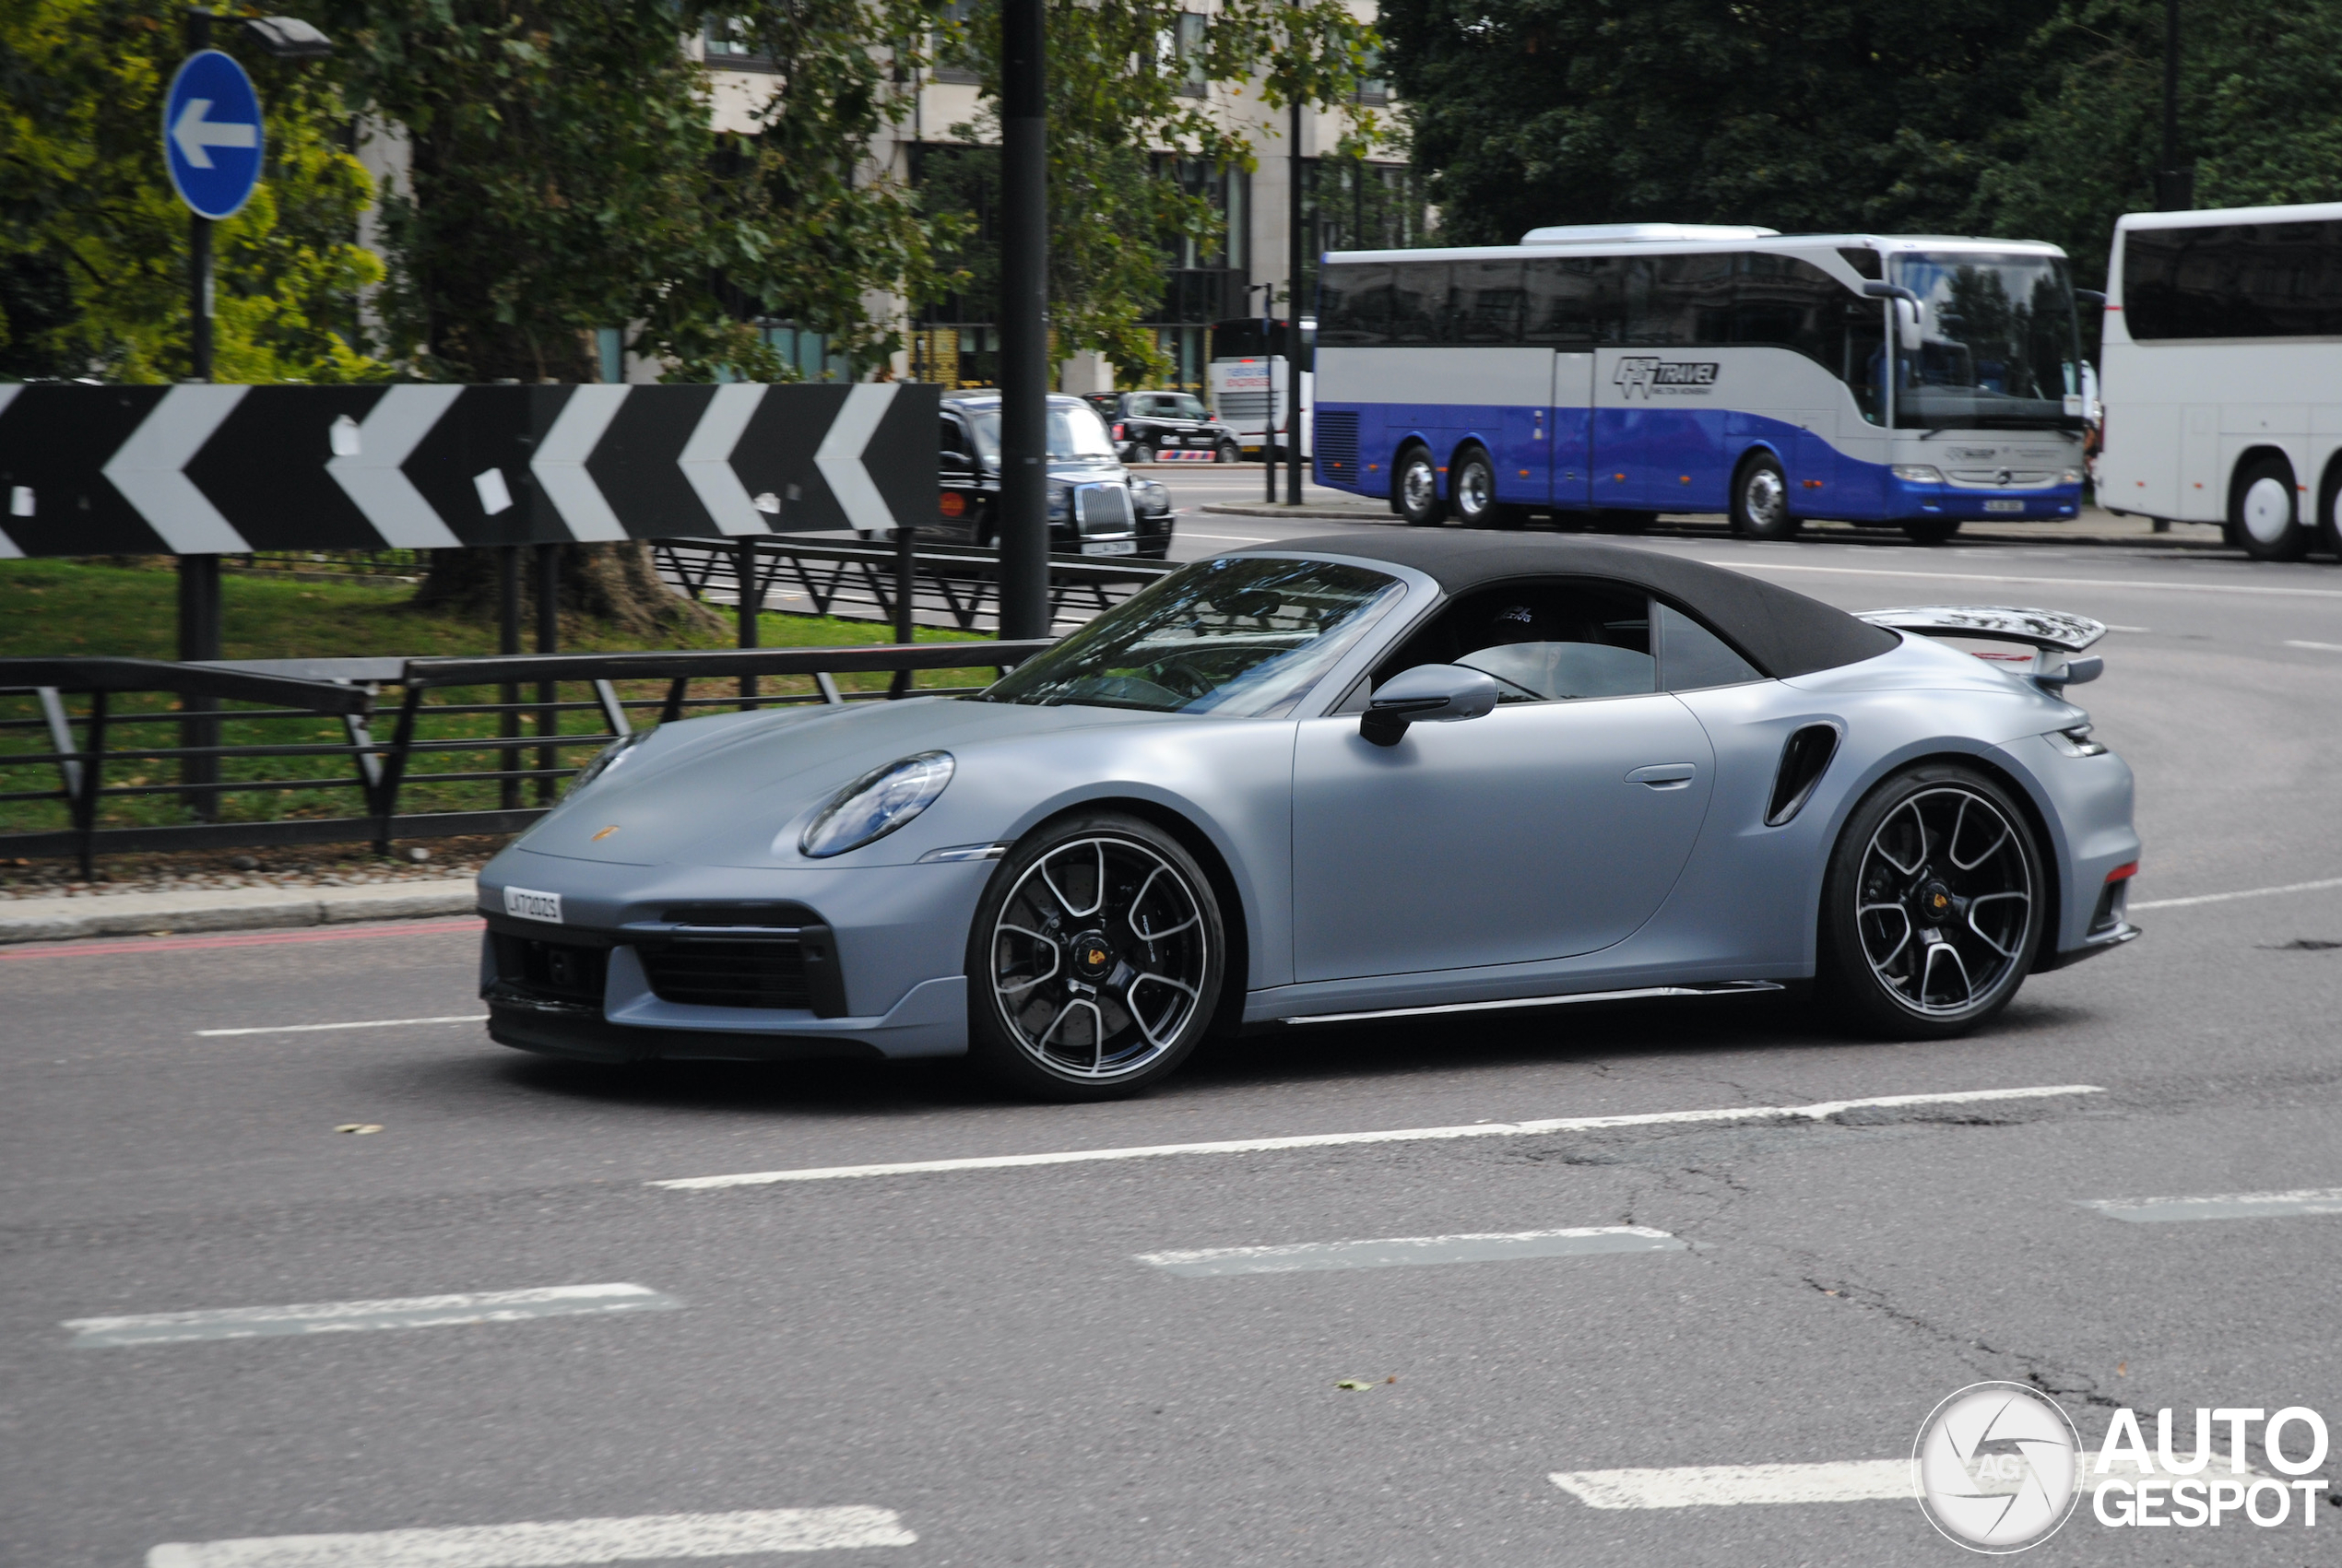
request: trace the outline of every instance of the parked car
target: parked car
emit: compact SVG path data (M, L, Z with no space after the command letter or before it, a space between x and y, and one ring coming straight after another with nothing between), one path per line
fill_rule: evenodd
M2125 894L2139 856L2130 772L2064 692L2100 673L2099 622L2044 611L1934 606L1851 615L1781 587L1680 556L1544 535L1493 536L1370 529L1265 546L1188 565L1072 632L977 696L744 711L640 729L586 767L566 798L479 874L490 1036L512 1046L592 1060L904 1058L968 1054L1026 1094L1070 1101L1130 1093L1173 1071L1204 1034L1596 1001L1769 993L1805 982L1866 1034L1940 1041L1990 1021L2026 979L2130 942ZM1972 657L1938 639L2005 641L2029 649L2023 665Z
M1102 418L1080 397L1052 395L1048 399L1048 511L1051 553L1165 558L1173 534L1171 496L1164 485L1131 473L1121 464ZM1000 487L999 392L947 394L942 401L940 437L940 498L934 531L948 539L988 546L996 544Z
M1089 400L1109 425L1119 453L1127 462L1236 462L1241 454L1235 430L1212 417L1199 398L1186 392L1155 391L1091 394Z

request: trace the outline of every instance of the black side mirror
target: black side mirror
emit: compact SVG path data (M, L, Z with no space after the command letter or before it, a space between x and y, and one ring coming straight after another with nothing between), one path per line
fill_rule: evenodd
M1416 666L1386 682L1376 693L1361 721L1360 735L1371 743L1384 747L1396 746L1413 722L1451 722L1485 716L1496 706L1502 689L1495 678L1476 669L1452 665Z

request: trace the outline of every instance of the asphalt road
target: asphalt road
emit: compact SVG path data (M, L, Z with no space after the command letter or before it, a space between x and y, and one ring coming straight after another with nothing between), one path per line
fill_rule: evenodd
M1004 1102L955 1067L584 1070L518 1055L460 1022L284 1033L285 1026L469 1015L476 937L465 923L0 950L0 1047L9 1069L0 1249L0 1562L37 1568L139 1564L160 1543L801 1509L885 1510L784 1521L581 1527L530 1555L502 1547L207 1548L154 1568L359 1568L389 1562L798 1562L716 1539L763 1528L871 1564L1864 1564L1966 1561L1907 1500L1598 1509L1547 1479L1553 1472L1896 1460L1938 1399L1979 1379L2017 1379L2056 1391L2093 1453L2114 1409L2194 1408L2305 1406L2342 1419L2337 1216L2128 1223L2086 1202L2341 1188L2342 885L2259 891L2342 878L2342 572L2128 550L1672 541L1652 546L1748 568L1836 603L2019 602L2078 610L2111 622L2105 678L2076 692L2140 775L2140 942L2029 984L2002 1020L1962 1042L1882 1046L1831 1034L1788 1003L1661 1003L1307 1032L1219 1048L1147 1099L1071 1110ZM688 1189L647 1184L728 1173L2029 1088L2037 1097L1854 1109L1827 1119L1692 1122ZM655 1294L566 1300L658 1307L367 1331L252 1335L256 1321L72 1329L94 1318L623 1283ZM1174 1272L1141 1254L1614 1227L1664 1233L1645 1250L1236 1275ZM2109 1529L2083 1507L2029 1562L2330 1562L2342 1508L2320 1504L2318 1528Z

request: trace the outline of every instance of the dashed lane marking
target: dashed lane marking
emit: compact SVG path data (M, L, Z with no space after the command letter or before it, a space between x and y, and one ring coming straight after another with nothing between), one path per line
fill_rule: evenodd
M2271 1192L2117 1199L2083 1200L2082 1205L2112 1219L2135 1222L2159 1222L2342 1214L2342 1187Z
M2342 887L2342 878L2331 878L2312 881L2218 893L2131 902L2126 907L2131 912L2206 904Z
M1842 1462L1639 1468L1551 1473L1550 1481L1592 1508L1610 1510L1910 1500L1916 1496L1910 1459Z
M354 1301L84 1318L61 1325L77 1335L74 1348L105 1348L207 1340L513 1322L533 1318L674 1310L682 1303L637 1283L603 1284L448 1294L413 1298Z
M912 1545L918 1539L893 1511L866 1505L581 1519L458 1528L414 1528L360 1534L287 1536L158 1545L148 1552L146 1568L563 1568L569 1565Z
M1616 1226L1499 1233L1472 1233L1137 1254L1137 1261L1185 1277L1211 1277L1541 1258L1599 1254L1686 1251L1688 1244L1666 1232L1640 1226Z
M484 1022L490 1015L459 1015L328 1023L247 1027L203 1030L195 1032L197 1037L209 1038L247 1035L323 1032L406 1026Z
M2284 646L2316 651L2342 653L2342 644L2303 640L2285 640Z
M1742 1107L1343 1133L775 1171L653 1181L647 1185L676 1190L699 1190L787 1183L1069 1164L1187 1155L1236 1154L1351 1145L1525 1136L1560 1132L1680 1124L1790 1120L1821 1121L1851 1110L2052 1098L2105 1092L2099 1085L2061 1085L1870 1097L1785 1106Z

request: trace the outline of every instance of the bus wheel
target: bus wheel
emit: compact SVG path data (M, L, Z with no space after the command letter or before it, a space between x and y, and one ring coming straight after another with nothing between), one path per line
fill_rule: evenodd
M1785 540L1796 535L1801 522L1791 514L1785 477L1779 461L1768 453L1756 451L1745 459L1733 482L1729 514L1733 533L1758 540Z
M1922 546L1934 546L1946 543L1958 532L1961 525L1958 519L1928 518L1909 520L1900 525L1902 530L1912 543Z
M2229 510L2236 539L2252 559L2273 561L2296 560L2305 552L2307 541L2298 523L2295 484L2289 462L2274 454L2258 457L2241 467L2232 485Z
M1457 457L1449 474L1452 506L1459 522L1464 526L1477 528L1504 526L1503 508L1496 499L1493 463L1484 449L1468 445Z
M1394 489L1401 515L1412 525L1433 526L1443 523L1447 508L1438 494L1437 473L1427 450L1418 446L1407 448L1395 466Z

